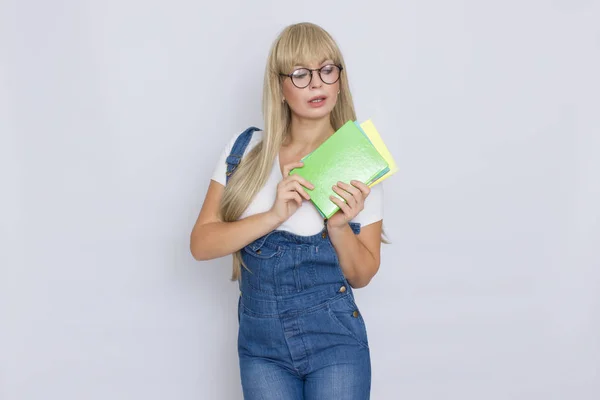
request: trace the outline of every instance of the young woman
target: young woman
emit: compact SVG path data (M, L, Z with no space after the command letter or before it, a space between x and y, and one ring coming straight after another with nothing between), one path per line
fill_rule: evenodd
M264 132L253 127L233 137L220 157L198 218L191 234L191 252L196 260L207 260L234 254L233 278L240 286L238 349L242 387L245 399L256 400L334 399L355 400L369 398L371 379L370 356L365 323L355 302L352 289L366 286L379 269L382 226L382 184L370 188L361 182L340 182L332 189L346 201L331 198L341 209L328 220L324 220L312 204L305 188L313 189L314 185L297 175L288 176L291 169L303 166L300 159L315 149L347 121L356 119L343 58L333 38L320 27L308 22L289 26L283 30L272 46L266 67L263 97Z

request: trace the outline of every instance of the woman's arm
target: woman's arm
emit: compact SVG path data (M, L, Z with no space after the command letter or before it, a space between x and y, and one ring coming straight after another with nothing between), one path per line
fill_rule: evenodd
M357 288L366 286L378 271L380 263L380 255L382 224L382 220L371 223L361 228L361 232L356 236L347 222L355 218L364 208L366 199L371 192L371 188L359 181L351 181L350 184L339 182L331 189L345 200L345 202L332 195L331 200L340 207L340 211L336 213L328 220L327 225L330 238L338 257L344 275L352 287Z
M253 215L235 222L223 222L219 216L220 204L224 190L224 186L214 181L210 183L205 200L190 237L190 249L194 258L198 260L208 260L231 254L239 250L255 240L274 230L289 218L302 204L302 199L310 200L310 197L304 188L315 188L311 183L298 175L289 175L290 170L303 166L303 162L294 162L284 165L283 172L284 179L278 183L275 202L269 211Z
M332 243L336 252L343 272L350 285L354 288L358 288L366 286L378 271L380 264L380 252L381 242L382 220L363 227L358 235L354 233L348 224L341 227L332 228L328 228L328 232Z
M219 217L219 208L224 188L219 182L211 181L201 210L190 237L190 249L193 256L196 260L208 260L232 254L255 240L273 230L281 224L276 215L270 212L261 213L233 222L223 222Z

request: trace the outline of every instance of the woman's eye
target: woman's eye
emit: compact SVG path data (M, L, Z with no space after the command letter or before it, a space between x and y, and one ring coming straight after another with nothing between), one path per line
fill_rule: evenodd
M293 74L295 78L299 78L300 79L305 77L309 74L305 71L297 71L293 73Z
M331 74L333 71L333 67L328 66L323 68L322 68L321 72L324 74Z

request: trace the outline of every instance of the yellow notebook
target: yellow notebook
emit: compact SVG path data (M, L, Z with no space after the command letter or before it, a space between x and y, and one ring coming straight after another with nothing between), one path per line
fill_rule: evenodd
M360 126L371 142L387 163L389 167L389 171L384 175L369 185L371 187L381 182L389 177L398 171L398 167L393 158L387 147L381 138L380 135L370 119L362 123Z

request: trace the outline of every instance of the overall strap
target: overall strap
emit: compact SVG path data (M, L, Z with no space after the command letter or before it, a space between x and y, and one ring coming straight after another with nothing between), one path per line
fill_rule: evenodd
M261 129L251 126L239 135L234 144L229 155L226 159L227 168L226 173L226 183L228 182L230 177L238 166L251 139L254 131L260 131Z

